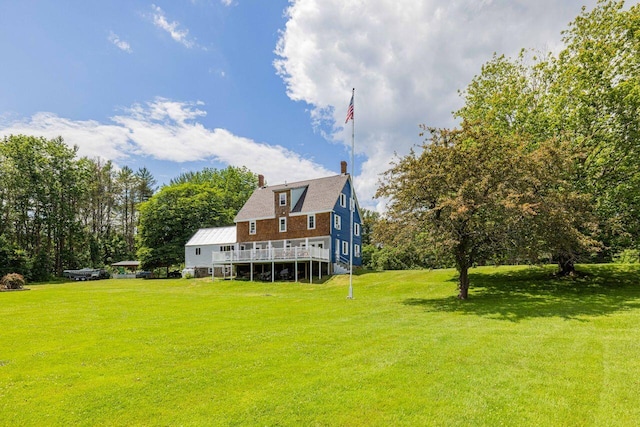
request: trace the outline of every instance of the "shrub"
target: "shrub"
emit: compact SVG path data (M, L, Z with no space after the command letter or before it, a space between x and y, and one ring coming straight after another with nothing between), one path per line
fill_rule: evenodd
M11 273L2 277L0 281L3 288L8 289L21 289L24 287L25 283L24 277L22 275L15 273Z
M621 252L615 255L614 255L613 259L614 263L620 263L624 264L629 263L636 263L640 262L640 251L636 249L626 249Z

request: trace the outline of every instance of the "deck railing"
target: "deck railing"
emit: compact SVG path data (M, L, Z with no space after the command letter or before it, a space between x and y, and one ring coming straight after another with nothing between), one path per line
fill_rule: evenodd
M275 248L246 250L217 252L213 252L213 263L216 264L238 262L283 261L304 260L324 261L330 262L330 254L328 249L313 247L292 247L290 248Z

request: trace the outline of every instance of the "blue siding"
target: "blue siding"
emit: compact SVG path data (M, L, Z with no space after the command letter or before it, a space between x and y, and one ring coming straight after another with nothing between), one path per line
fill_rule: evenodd
M331 256L332 262L338 262L349 264L349 254L343 254L342 247L342 242L349 243L350 239L349 230L350 232L350 223L349 201L351 190L351 182L349 179L340 193L344 194L345 206L341 206L341 197L339 196L334 206L331 221ZM354 223L360 224L360 236L353 236L353 244L360 246L360 256L356 257L354 252L353 261L353 265L360 266L362 263L361 255L362 251L362 234L361 220L357 204L354 213ZM340 217L341 227L339 230L335 228L334 214ZM340 240L339 255L336 254L336 239Z

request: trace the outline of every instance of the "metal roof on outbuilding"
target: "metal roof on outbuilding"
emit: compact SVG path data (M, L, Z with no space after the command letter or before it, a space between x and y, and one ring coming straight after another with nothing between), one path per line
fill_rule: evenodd
M207 228L198 230L184 246L200 246L220 244L233 244L237 242L236 231L236 226L229 226L225 227Z

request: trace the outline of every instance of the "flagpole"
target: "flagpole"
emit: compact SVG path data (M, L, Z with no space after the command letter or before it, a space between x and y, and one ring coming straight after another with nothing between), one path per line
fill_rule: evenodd
M351 187L351 195L349 204L350 214L350 242L349 261L350 265L349 278L349 291L347 299L353 299L353 252L354 248L353 243L353 237L355 200L354 193L354 168L355 158L354 154L355 138L355 113L352 114L352 130L351 153L351 174L350 178L351 182L350 189ZM353 111L355 111L355 88L353 88L352 93Z

